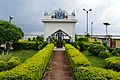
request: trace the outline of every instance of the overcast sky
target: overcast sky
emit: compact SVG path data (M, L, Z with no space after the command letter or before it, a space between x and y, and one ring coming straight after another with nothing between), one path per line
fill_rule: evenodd
M13 16L14 18L12 21L12 23L19 27L23 30L25 34L34 34L41 33L43 32L43 28L44 26L42 22L41 21L45 12L45 11L50 13L54 10L56 10L59 8L60 8L67 11L69 13L73 12L74 9L76 14L76 19L78 19L78 23L76 25L76 33L83 34L85 34L86 30L86 14L84 10L83 12L83 8L85 8L87 10L92 9L91 13L90 11L89 14L89 34L90 32L90 25L92 21L93 23L93 34L105 34L105 26L102 24L105 22L107 22L111 24L112 25L108 26L108 34L118 34L119 36L120 30L120 0L0 0L0 19L3 20L9 20L9 16Z

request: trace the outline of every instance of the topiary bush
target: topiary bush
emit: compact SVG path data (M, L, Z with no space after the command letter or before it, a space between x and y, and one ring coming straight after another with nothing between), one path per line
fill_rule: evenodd
M38 49L42 49L49 43L47 42L43 42L42 44L38 46Z
M78 39L78 41L83 41L88 42L90 40L88 38L84 36L80 36Z
M84 51L87 50L90 45L90 43L88 42L79 41L77 44L80 48L80 51Z
M32 41L31 38L28 38L28 41Z
M22 42L24 41L20 42L16 42L12 44L14 50L22 50L20 49L28 50L26 49L38 50L39 49L38 46L42 44L41 42L37 42L33 41L35 42L29 41Z
M95 67L81 67L77 68L77 69L75 73L76 77L76 80L120 80L120 73L114 72L116 71L108 70L104 69Z
M120 73L114 72L116 71L102 69L102 68L91 67L89 62L85 56L79 52L79 51L69 44L65 44L66 52L66 53L68 57L69 63L73 71L75 78L75 80L119 80L120 78Z
M91 53L93 53L93 55L98 56L99 55L101 51L105 51L106 49L103 45L97 44L93 44L89 46L88 51Z
M71 42L70 44L76 48L76 49L80 50L80 48L77 44L76 42Z
M89 38L84 36L80 36L77 40L78 41L76 41L78 46L80 47L80 51L84 51L88 49L88 48L91 43L89 42Z
M14 68L13 69L1 72L0 73L0 80L41 80L48 64L48 62L49 62L53 51L54 45L55 44L49 44L46 46L32 57L26 60L23 64L19 65Z
M120 57L113 57L105 59L106 64L106 68L112 69L116 71L120 71Z
M84 67L89 66L92 65L90 63L84 55L80 52L78 51L80 50L78 50L71 45L69 44L65 44L66 52L67 55L69 60L70 65L73 71L74 72L75 72L77 68L81 66L86 66Z
M71 45L69 44L65 44L66 52L68 56L69 59L74 61L71 62L75 63L80 66L80 65L83 66L90 66L90 63L84 55L80 52L78 51L80 50L78 50Z
M103 58L107 58L111 56L112 54L108 52L104 51L101 51L99 55L99 57Z
M37 35L36 40L40 42L44 42L44 37L42 36L38 36Z

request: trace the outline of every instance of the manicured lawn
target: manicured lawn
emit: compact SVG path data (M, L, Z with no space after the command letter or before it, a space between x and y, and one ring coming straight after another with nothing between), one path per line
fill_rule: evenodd
M21 50L17 51L13 51L12 54L14 56L16 56L20 58L21 62L21 63L25 62L25 60L31 57L36 53L39 51L36 50Z
M90 55L89 52L85 51L83 52L82 52L87 58L91 63L92 66L95 67L99 67L103 68L105 66L105 62L103 58L98 57Z

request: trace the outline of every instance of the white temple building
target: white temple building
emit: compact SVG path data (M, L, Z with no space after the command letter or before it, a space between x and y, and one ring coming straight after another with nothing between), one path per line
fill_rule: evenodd
M47 11L44 15L44 19L43 17L42 21L44 24L44 41L47 41L45 40L55 32L59 30L61 30L67 34L71 37L73 42L75 41L75 24L77 21L77 19L75 19L75 12L73 12L70 14L68 14L65 10L57 9L59 10L55 10L51 13L47 13Z

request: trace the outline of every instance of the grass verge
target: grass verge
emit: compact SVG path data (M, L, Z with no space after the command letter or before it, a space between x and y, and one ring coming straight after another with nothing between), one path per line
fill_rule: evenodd
M102 58L95 56L90 55L88 51L83 51L85 52L82 52L87 58L90 62L91 64L91 66L96 67L103 68L105 65L105 60Z
M21 63L25 62L25 60L31 57L36 53L39 51L36 50L21 50L17 51L14 51L13 50L12 55L20 58Z

